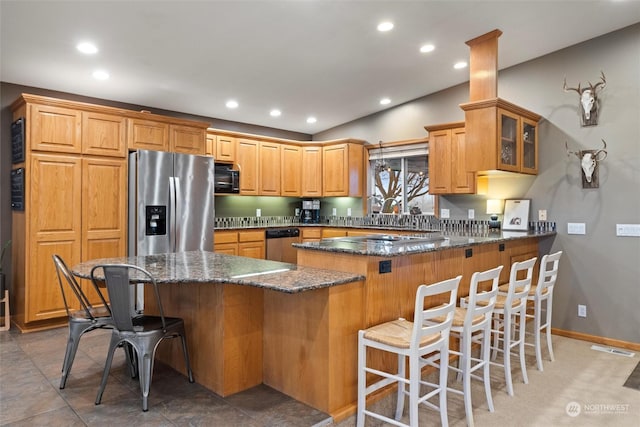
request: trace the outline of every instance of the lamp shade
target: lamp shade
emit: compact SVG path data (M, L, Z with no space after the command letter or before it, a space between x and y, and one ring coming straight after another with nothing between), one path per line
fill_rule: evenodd
M497 199L488 199L487 202L487 209L486 213L489 214L502 214L503 212L503 200Z

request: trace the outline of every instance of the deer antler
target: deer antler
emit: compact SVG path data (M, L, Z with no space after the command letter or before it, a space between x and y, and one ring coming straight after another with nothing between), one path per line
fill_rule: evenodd
M581 95L582 93L581 87L579 83L577 88L573 88L567 87L566 79L566 75L564 79L563 90L566 92L570 91L568 90L573 90L577 92L577 93Z
M567 155L573 154L577 156L575 157L578 157L578 159L581 159L580 153L575 151L571 151L568 149L568 145L566 140L565 142L565 146L567 153Z
M607 156L606 145L606 141L603 139L601 139L603 143L603 148L598 150L593 153L593 157L598 161L604 160ZM600 158L599 157L600 153L604 153L604 156Z
M589 82L590 87L593 92L595 92L598 87L605 88L606 86L606 79L604 74L601 70L600 82L598 82L594 85L593 85Z

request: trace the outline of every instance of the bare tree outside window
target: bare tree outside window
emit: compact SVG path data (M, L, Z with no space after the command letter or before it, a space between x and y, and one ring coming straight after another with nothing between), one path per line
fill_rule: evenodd
M433 196L429 195L429 181L427 167L427 156L415 156L405 158L389 159L384 162L372 161L371 165L373 184L373 194L371 206L371 212L375 213L390 214L406 213L417 214L433 214Z

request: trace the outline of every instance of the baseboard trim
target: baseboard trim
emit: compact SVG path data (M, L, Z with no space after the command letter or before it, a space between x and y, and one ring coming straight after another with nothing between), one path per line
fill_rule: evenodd
M555 328L551 328L551 333L557 335L575 339L621 348L637 351L640 351L640 343L637 343L614 339L592 335L578 332L559 329Z

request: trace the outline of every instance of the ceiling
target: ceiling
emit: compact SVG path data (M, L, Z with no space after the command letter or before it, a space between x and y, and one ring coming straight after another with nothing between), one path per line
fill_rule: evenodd
M231 1L156 1L146 0L24 1L0 0L0 79L5 82L49 89L150 107L313 134L335 126L467 81L469 69L453 70L454 62L468 60L469 48L464 42L498 28L503 32L499 42L499 69L503 69L640 21L639 0L495 1L418 1L295 0ZM80 54L75 47L79 41L94 41L100 51L90 56ZM393 21L395 28L384 34L375 29L381 20ZM111 78L97 82L91 73L98 68L107 70ZM419 47L427 42L436 45L432 53L419 53ZM228 99L236 99L240 107L230 110L224 105ZM273 107L282 110L280 118L268 115ZM382 96L392 99L386 107L378 104ZM594 78L591 74L575 77L576 81ZM307 116L317 117L317 123L306 123Z

